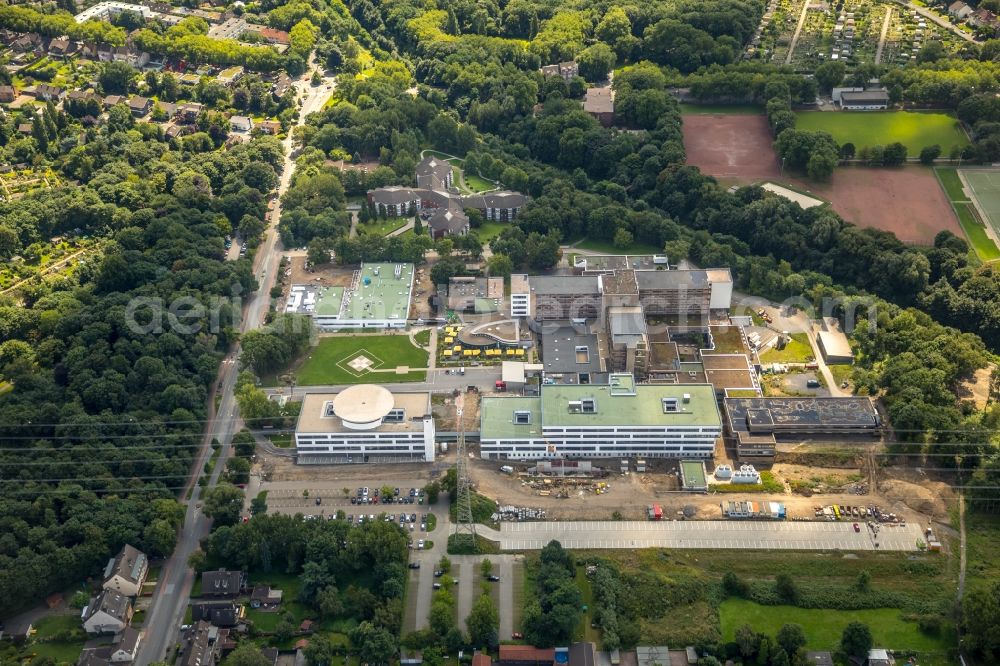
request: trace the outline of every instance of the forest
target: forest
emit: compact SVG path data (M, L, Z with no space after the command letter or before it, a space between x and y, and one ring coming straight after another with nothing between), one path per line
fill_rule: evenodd
M60 112L52 120L52 145L67 147L52 153L55 166L78 179L77 185L35 191L14 203L0 203L1 229L16 250L59 233L97 234L105 237L101 254L64 277L31 283L20 290L20 302L11 295L0 297L0 375L11 389L0 398L0 592L11 611L93 575L126 542L159 556L171 553L184 510L176 500L201 441L209 391L222 355L235 339L239 297L256 287L248 260L222 261L223 238L242 225L262 229L267 195L274 186L283 157L280 143L266 136L226 151L186 152L132 119L113 110L106 126L82 129L78 120ZM170 325L170 315L185 323L187 334Z

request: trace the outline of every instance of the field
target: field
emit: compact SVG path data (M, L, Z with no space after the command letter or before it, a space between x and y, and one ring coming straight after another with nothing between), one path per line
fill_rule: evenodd
M943 657L949 646L946 640L924 634L918 630L917 623L903 620L898 609L869 609L846 611L823 609L807 609L790 606L765 606L741 599L728 599L720 604L719 611L723 640L733 640L736 629L743 624L749 624L754 630L774 636L784 623L797 623L803 627L808 642L807 647L812 650L836 650L844 627L852 621L859 621L868 625L871 629L876 646L899 650L911 650L923 653L939 654Z
M1000 259L1000 250L988 234L987 230L974 209L974 204L971 200L962 181L963 176L970 185L978 179L974 177L972 182L968 181L970 174L989 172L962 171L962 177L956 168L937 168L935 172L957 216L969 243L979 260L988 262ZM981 208L986 206L978 188L974 189ZM991 220L991 224L996 228L996 223ZM989 183L983 182L984 188ZM999 213L1000 209L993 209Z
M955 118L951 114L902 111L872 112L828 112L808 111L796 113L797 121L796 128L804 130L821 130L830 133L838 144L853 143L859 151L863 146L885 145L899 141L907 146L909 157L916 157L923 147L938 144L946 156L953 146L963 146L968 144L968 139Z
M782 351L772 347L760 355L762 363L803 363L813 359L813 351L806 333L793 333L789 342Z
M762 115L728 114L724 115L684 115L683 120L683 137L688 163L700 168L703 173L720 178L735 178L745 182L763 179L773 179L779 176L778 161L772 146L773 139L766 118Z
M675 552L659 549L624 551L577 551L577 561L613 561L621 572L640 577L641 585L630 589L639 597L638 604L660 607L663 617L641 617L641 644L654 645L692 644L702 640L730 640L736 628L747 622L757 631L773 634L786 622L800 622L810 640L808 649L827 649L838 641L843 626L854 618L869 622L877 643L934 654L934 659L921 659L920 664L946 664L943 655L954 635L945 621L940 638L919 633L916 623L903 620L901 616L927 604L945 609L951 605L957 577L957 558L909 556L875 552L846 557L838 554L764 551L695 551ZM730 571L755 589L768 588L779 571L790 575L810 608L762 605L736 598L718 601L712 588ZM892 600L884 605L897 607L851 611L837 611L811 607L834 606L844 593L852 594L861 571L868 571L876 598ZM983 553L997 542L995 529L982 543ZM981 572L985 577L996 573L990 566ZM677 596L679 590L690 591ZM665 603L660 598L673 599Z
M827 183L797 183L799 188L808 187L811 192L830 202L834 210L846 220L859 226L878 229L894 233L902 242L927 246L932 245L937 233L944 229L961 236L961 228L946 196L937 183L932 169L919 166L910 166L902 168L838 168Z
M373 233L381 236L385 236L407 224L407 219L400 217L391 217L389 218L381 219L362 224L359 223L357 229L359 234L364 233Z
M297 384L302 386L336 384L373 383L388 383L424 381L429 353L414 346L406 335L384 335L362 334L358 335L321 338L317 346L309 350L308 355L295 371ZM351 363L362 356L373 362L368 369L359 371ZM396 374L396 366L407 366L413 369L403 374Z

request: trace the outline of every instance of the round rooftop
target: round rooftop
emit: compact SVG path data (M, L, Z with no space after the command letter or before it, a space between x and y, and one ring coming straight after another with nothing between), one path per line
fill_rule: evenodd
M337 394L333 401L334 413L344 421L355 423L370 423L384 418L394 406L394 397L388 389L378 385L365 384L350 387Z

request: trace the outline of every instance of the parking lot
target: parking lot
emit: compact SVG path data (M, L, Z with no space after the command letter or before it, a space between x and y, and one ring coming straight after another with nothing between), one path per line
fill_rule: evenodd
M872 526L860 521L856 532L853 523L829 522L694 521L645 522L635 521L585 522L502 523L500 530L500 550L532 550L541 548L553 539L560 541L563 547L573 549L610 549L659 547L685 549L744 549L753 550L770 549L868 551L916 551L923 536L917 524Z
M421 524L424 516L430 512L425 497L421 496L423 485L427 482L414 480L406 482L394 480L389 486L394 490L399 489L399 496L392 496L388 503L382 492L382 486L343 486L339 483L306 483L297 481L281 482L265 482L259 485L253 484L247 499L260 490L267 490L268 513L316 515L330 517L341 511L350 516L376 516L383 514L395 516L394 521L405 513L407 520L402 521L405 526L414 525L412 532L421 532Z

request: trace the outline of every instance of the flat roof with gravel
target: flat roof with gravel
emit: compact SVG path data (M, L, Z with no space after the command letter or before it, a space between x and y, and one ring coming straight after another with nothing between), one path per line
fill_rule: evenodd
M398 319L403 320L407 318L414 273L413 264L379 263L364 263L360 270L361 275L357 287L343 307L343 319L348 320L379 319ZM398 265L402 267L398 279L395 272Z

